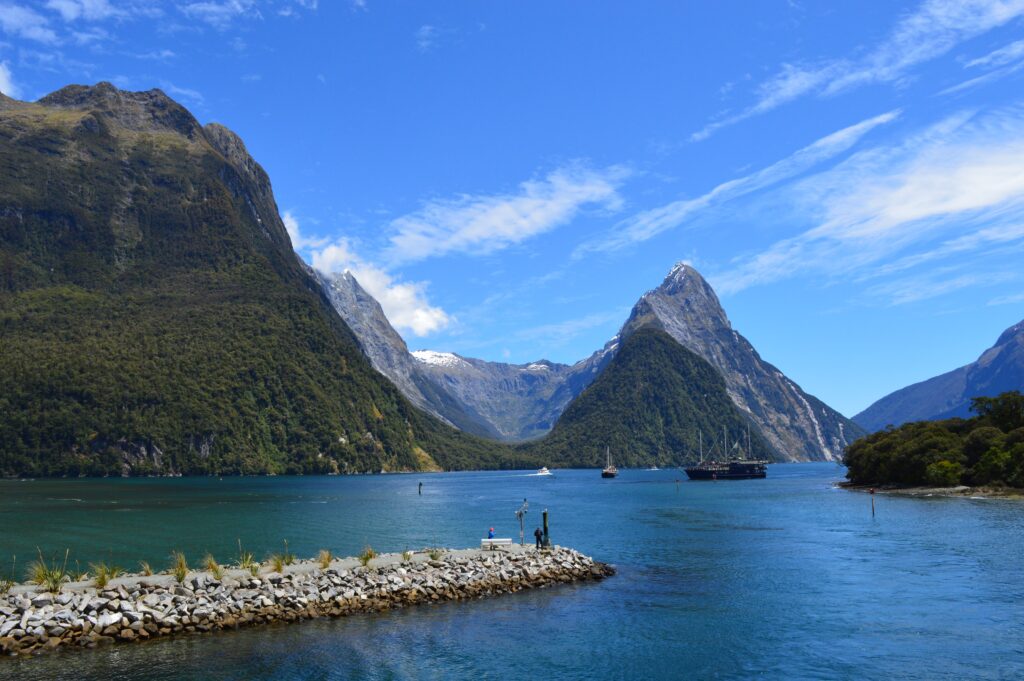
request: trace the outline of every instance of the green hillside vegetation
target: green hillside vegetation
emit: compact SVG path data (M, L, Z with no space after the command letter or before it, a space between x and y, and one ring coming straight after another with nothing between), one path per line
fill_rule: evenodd
M605 448L609 447L617 466L677 465L695 460L698 455L698 432L703 431L706 452L713 438L721 439L723 425L728 429L730 442L746 440L748 421L728 396L723 378L708 362L679 344L664 331L646 327L625 338L616 356L602 373L564 412L546 438L525 448L548 465L604 466ZM753 457L775 459L776 454L752 426L749 430Z
M528 454L458 432L419 412L368 364L357 343L292 250L263 170L248 157L239 139L221 126L200 127L189 113L161 93L123 93L103 84L94 88L67 88L35 104L0 102L0 475L35 475L312 473L534 466Z
M939 421L912 422L897 428L891 427L856 441L847 448L844 461L848 468L847 477L855 484L890 484L912 486L952 486L959 485L1024 487L1024 395L1017 391L1010 391L993 398L979 397L972 400L971 411L977 415L970 419L955 418Z

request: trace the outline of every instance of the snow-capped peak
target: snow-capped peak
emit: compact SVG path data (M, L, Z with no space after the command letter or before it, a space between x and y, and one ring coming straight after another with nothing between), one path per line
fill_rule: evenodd
M455 354L425 350L419 350L411 353L414 358L423 363L437 366L452 367L465 365L467 363Z

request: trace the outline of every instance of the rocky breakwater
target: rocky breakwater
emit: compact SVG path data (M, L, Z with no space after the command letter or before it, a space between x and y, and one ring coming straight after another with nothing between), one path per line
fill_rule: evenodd
M261 572L255 575L243 570L226 570L219 580L205 572L191 573L180 583L168 575L141 576L131 575L111 581L102 590L85 584L66 585L59 593L46 593L27 585L17 585L0 602L0 651L11 655L36 653L68 646L92 648L102 644L136 642L156 637L188 633L207 632L264 624L380 611L417 604L480 598L575 581L600 579L615 573L612 568L569 548L555 547L543 552L516 546L506 552L469 550L380 556L364 567L355 559L335 560L325 569L308 560L287 567L281 572Z

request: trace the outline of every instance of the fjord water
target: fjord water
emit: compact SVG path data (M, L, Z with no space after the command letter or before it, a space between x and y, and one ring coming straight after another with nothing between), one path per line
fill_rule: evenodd
M107 560L131 568L141 559L163 566L171 549L180 548L196 561L208 550L224 563L236 555L236 537L259 555L281 549L284 538L297 555L310 556L323 546L350 556L369 544L379 551L476 544L491 525L499 536L519 536L514 510L528 498L527 538L548 508L554 540L616 565L619 575L598 583L578 584L477 601L411 608L387 613L59 653L26 660L0 660L0 679L245 679L774 678L1021 678L1024 664L1024 503L1015 501L877 496L874 519L867 494L834 489L844 470L833 464L771 465L767 480L706 483L686 482L682 472L626 470L615 480L601 480L597 471L557 471L550 479L513 472L289 478L213 478L0 482L0 558L16 553L22 566L38 545L49 555L70 547L73 561Z

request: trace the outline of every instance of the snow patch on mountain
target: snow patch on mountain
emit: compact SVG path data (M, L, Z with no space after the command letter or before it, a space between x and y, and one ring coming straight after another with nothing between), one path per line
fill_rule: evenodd
M427 350L419 350L411 353L414 358L422 363L436 366L451 367L469 366L466 361L454 354Z

